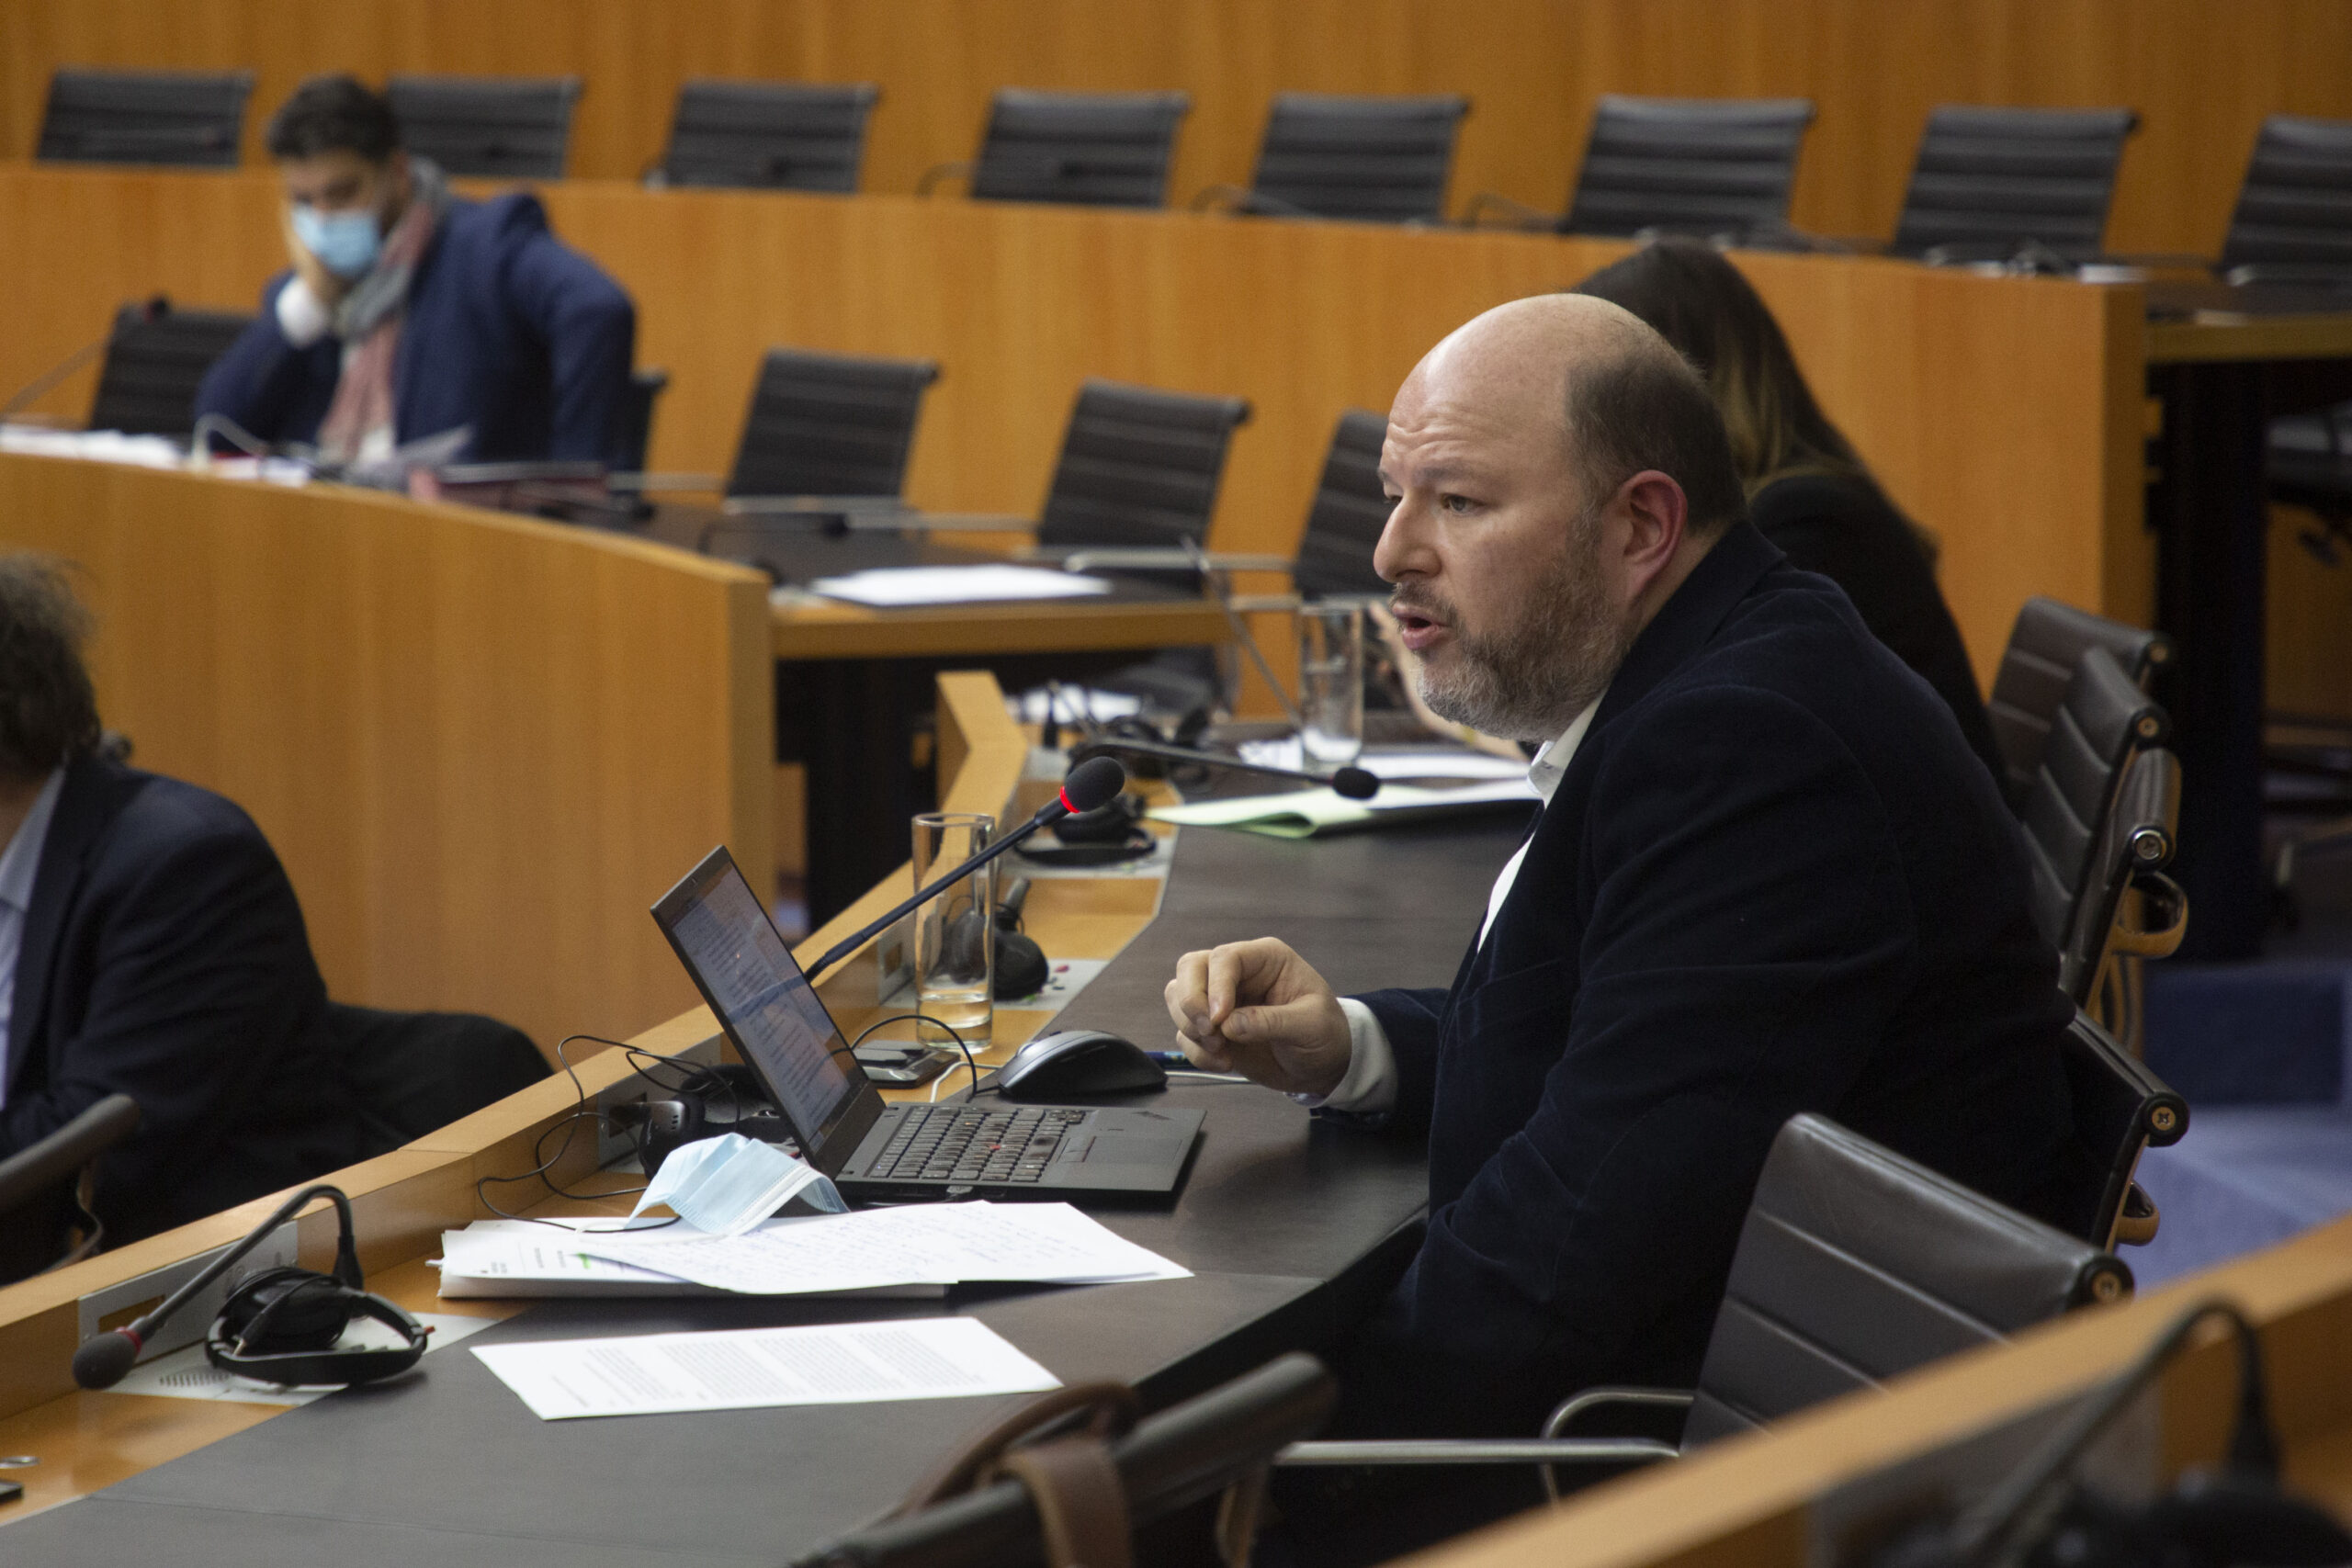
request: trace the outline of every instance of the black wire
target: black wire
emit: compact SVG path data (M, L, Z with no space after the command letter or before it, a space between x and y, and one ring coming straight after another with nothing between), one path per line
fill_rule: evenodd
M575 1111L544 1130L535 1139L531 1154L537 1162L532 1169L515 1177L484 1176L475 1182L477 1201L500 1218L541 1224L580 1235L582 1227L564 1222L510 1213L488 1198L488 1187L538 1180L551 1195L577 1201L628 1196L645 1191L645 1186L592 1192L566 1190L546 1175L570 1151L579 1121L596 1120L601 1134L609 1119L604 1111L589 1107L584 1088L564 1048L577 1040L602 1044L678 1066L681 1060L603 1037L579 1033L565 1036L554 1046L558 1061L575 1089ZM679 1223L675 1217L646 1225L628 1225L601 1234L621 1234L665 1227ZM563 1130L564 1138L551 1156L545 1151L547 1138L560 1128ZM707 1073L709 1069L690 1062L682 1065ZM635 1070L660 1085L641 1069Z
M983 1088L980 1079L980 1070L970 1048L957 1030L944 1021L918 1011L886 1016L870 1023L851 1043L848 1049L853 1052L878 1029L893 1022L913 1021L929 1023L947 1032L963 1055L971 1077L970 1096L974 1098L995 1088L992 1084Z

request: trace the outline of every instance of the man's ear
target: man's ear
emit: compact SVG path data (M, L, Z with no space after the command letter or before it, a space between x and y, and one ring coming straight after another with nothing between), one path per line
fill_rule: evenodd
M1636 473L1620 486L1614 501L1628 527L1623 561L1632 598L1639 598L1657 576L1677 558L1689 524L1687 497L1677 480L1661 471L1647 469Z

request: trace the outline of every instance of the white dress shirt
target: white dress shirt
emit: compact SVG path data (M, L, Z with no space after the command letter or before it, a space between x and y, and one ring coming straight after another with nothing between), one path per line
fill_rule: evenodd
M5 1104L7 1084L5 1069L6 1046L12 1020L16 976L25 924L48 831L62 788L63 768L53 770L0 857L0 1104Z
M1363 1002L1344 997L1338 1003L1348 1021L1351 1049L1350 1067L1328 1097L1294 1096L1302 1103L1355 1114L1376 1115L1393 1109L1396 1087L1394 1050L1375 1015ZM1573 719L1563 733L1538 751L1528 770L1529 781L1547 809L1605 694L1605 691ZM1491 890L1477 938L1481 944L1510 893L1533 835L1532 829L1528 838L1503 866Z

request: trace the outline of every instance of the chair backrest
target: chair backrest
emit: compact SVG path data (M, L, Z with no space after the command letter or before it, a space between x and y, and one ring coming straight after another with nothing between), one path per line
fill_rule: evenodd
M2165 712L2144 694L2105 648L2091 648L2082 653L2053 721L2021 814L2032 880L2032 908L2037 924L2054 950L2064 950L2093 877L2095 852L2107 829L2121 780L2136 750L2163 744L2169 731Z
M545 1078L551 1071L526 1034L497 1020L472 1014L392 1011L330 1002L327 1019L332 1046L356 1102L369 1156L409 1142Z
M1373 552L1392 509L1377 472L1386 425L1385 416L1362 409L1343 412L1328 449L1323 471L1292 570L1298 593L1309 599L1366 597L1386 598L1390 588L1373 569Z
M582 88L577 77L539 78L436 75L393 75L386 90L408 151L430 159L453 176L522 179L552 179L563 176L573 110Z
M244 110L254 79L251 71L219 73L96 71L62 69L53 72L35 154L37 160L216 167L237 166Z
M1036 542L1045 547L1097 546L1168 548L1205 538L1233 430L1249 419L1250 404L1240 398L1196 396L1089 379L1079 392L1039 523Z
M660 175L673 186L768 187L842 193L857 191L869 116L880 92L874 84L830 85L707 80L689 80L681 85Z
M1996 741L2004 761L2004 788L2014 808L2020 808L2038 770L2046 738L2082 651L2092 647L2104 647L2136 682L2144 687L2155 671L2172 657L2171 642L2163 634L2112 620L2039 595L2021 607L2006 647L1987 705Z
M2127 769L2091 861L2090 873L2061 957L2060 986L2079 1007L2088 1007L2102 967L2113 945L2124 897L2136 879L2154 878L2169 863L2177 847L2181 771L2177 759L2166 749L2156 747L2138 751Z
M2064 1153L2064 1166L2056 1187L2034 1206L2047 1221L2068 1234L2099 1247L2113 1247L2133 1188L2132 1177L2143 1148L2176 1144L2188 1131L2189 1112L2186 1100L2079 1009L2063 1042L2063 1057L2072 1105L2073 1136Z
M1767 228L1785 222L1797 156L1815 111L1809 99L1669 99L1606 95L1600 101L1564 230L1570 232L1628 235L1651 229L1707 235Z
M1747 1216L1681 1438L1686 1450L1781 1417L1954 1353L2001 1339L2080 1305L2121 1299L2132 1286L2129 1269L2106 1252L2000 1204L1817 1115L1792 1117L1774 1140Z
M1470 107L1461 96L1347 96L1288 93L1274 97L1252 179L1252 193L1317 216L1385 222L1441 221L1459 124Z
M669 384L669 374L664 368L650 367L631 371L619 414L622 425L618 468L623 471L640 471L645 468L657 401Z
M974 198L1148 208L1163 206L1175 132L1190 106L1185 93L1080 94L1007 88L997 91L970 186Z
M2223 267L2269 265L2321 268L2352 277L2352 122L2274 114L2263 123L2220 257Z
M1943 106L1931 112L1918 149L1894 244L1899 254L1917 256L1942 245L2005 254L2032 241L2073 261L2098 255L2124 141L2137 126L2137 114L2126 108L2049 109Z
M847 356L775 348L766 355L755 383L726 492L731 496L895 496L900 492L923 395L940 373L935 362Z
M142 302L121 307L108 338L87 428L185 438L194 429L196 398L204 374L250 324L253 317L232 313L179 310Z
M141 1109L128 1095L106 1096L50 1134L0 1161L0 1284L28 1277L56 1263L66 1252L66 1227L75 1209L74 1193L82 1172L103 1153L132 1135L141 1122Z

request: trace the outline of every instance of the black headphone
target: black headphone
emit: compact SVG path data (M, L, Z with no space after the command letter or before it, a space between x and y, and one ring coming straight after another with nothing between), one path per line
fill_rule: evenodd
M1059 867L1080 867L1115 864L1144 858L1153 852L1159 840L1140 823L1146 808L1140 797L1122 792L1098 809L1061 818L1049 830L1058 841L1056 845L1041 847L1032 841L1016 848L1015 854L1037 863Z

